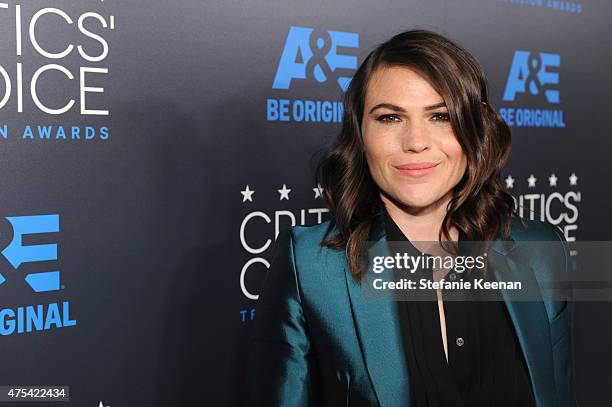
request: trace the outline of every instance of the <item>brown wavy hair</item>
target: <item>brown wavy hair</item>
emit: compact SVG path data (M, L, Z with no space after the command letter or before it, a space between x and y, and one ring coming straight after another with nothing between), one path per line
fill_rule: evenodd
M518 217L513 197L507 191L500 176L511 149L511 130L496 110L489 104L487 82L483 70L474 57L458 44L439 34L428 30L409 30L396 35L376 47L360 65L344 95L344 114L341 132L316 167L316 180L323 189L323 197L330 212L331 224L320 245L345 251L353 277L359 281L363 272L361 259L379 203L378 187L371 178L365 157L361 129L367 85L374 71L381 66L398 66L409 67L422 75L443 98L448 110L452 128L467 158L467 168L463 177L454 188L438 238L441 243L444 235L450 241L449 229L454 226L463 232L467 240L492 241L499 236L508 241L513 216ZM337 228L338 234L328 236L334 224Z

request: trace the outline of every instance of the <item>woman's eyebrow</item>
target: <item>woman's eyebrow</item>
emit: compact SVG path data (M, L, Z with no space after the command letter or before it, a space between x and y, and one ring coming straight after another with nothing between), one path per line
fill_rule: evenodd
M443 107L446 107L446 105L444 101L433 105L427 106L423 109L426 111L432 110Z
M380 108L386 108L393 111L400 112L405 112L405 109L400 106L394 104L388 103L381 103L376 105L369 110L369 114ZM439 103L431 105L424 107L425 112L426 111L433 110L439 108L446 107L446 105L444 101Z
M374 107L370 109L369 114L370 114L377 109L381 108L385 108L398 112L405 112L405 109L397 105L396 105L389 103L381 103L374 106Z

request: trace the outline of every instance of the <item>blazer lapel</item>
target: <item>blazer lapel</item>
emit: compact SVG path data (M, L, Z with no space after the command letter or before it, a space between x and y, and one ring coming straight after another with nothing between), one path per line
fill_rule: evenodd
M357 335L368 373L381 407L404 407L411 404L409 371L404 354L404 344L400 328L398 302L391 299L385 300L374 300L364 298L360 284L355 281L345 260L344 267L347 287ZM507 248L499 237L492 244L489 252L493 259L495 277L497 281L521 281L522 287L531 290L531 296L535 301L516 300L507 290L501 290L503 298L513 323L529 372L536 401L538 407L556 406L558 403L555 388L551 341L548 318L533 270L528 266L516 260L510 248ZM387 238L381 213L375 217L369 240L376 243L378 255L384 254L379 250L387 250Z
M515 298L519 295L500 289L514 326L529 372L537 407L557 406L558 402L554 380L554 371L549 322L537 280L533 270L528 266L518 261L519 256L514 256L511 248L507 250L502 241L499 237L492 244L490 254L494 261L494 274L497 281L517 281L522 283L522 287L527 293L520 294L523 298Z
M404 407L410 405L410 387L408 367L404 355L404 345L401 333L398 302L390 300L374 300L364 298L360 284L355 281L345 262L345 273L354 322L366 367L380 405L384 407ZM376 216L370 236L370 241L377 241L376 245L386 248L387 238L381 216ZM377 255L381 255L381 251L377 251Z

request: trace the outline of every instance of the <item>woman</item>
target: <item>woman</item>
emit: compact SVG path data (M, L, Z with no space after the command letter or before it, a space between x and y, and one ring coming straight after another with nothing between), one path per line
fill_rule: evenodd
M517 216L512 196L507 193L499 176L510 152L510 130L488 102L486 79L480 65L466 50L439 34L419 29L398 34L369 53L355 74L345 95L345 115L340 135L316 171L332 219L317 226L293 227L279 235L274 258L260 295L249 355L247 403L260 406L532 406L575 406L567 300L514 301L501 289L497 301L450 302L437 290L430 301L366 301L359 286L367 272L361 261L367 242L409 241L489 241L495 269L487 278L511 278L535 289L555 272L568 270L568 246L559 229L540 221L523 221ZM537 250L524 241L557 241L549 251Z

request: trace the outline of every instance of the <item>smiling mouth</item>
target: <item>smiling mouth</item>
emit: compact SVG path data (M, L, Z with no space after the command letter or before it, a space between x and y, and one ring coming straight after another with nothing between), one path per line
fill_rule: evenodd
M411 177L422 177L431 173L435 170L439 163L428 162L426 163L417 163L394 166L394 168L402 174Z

